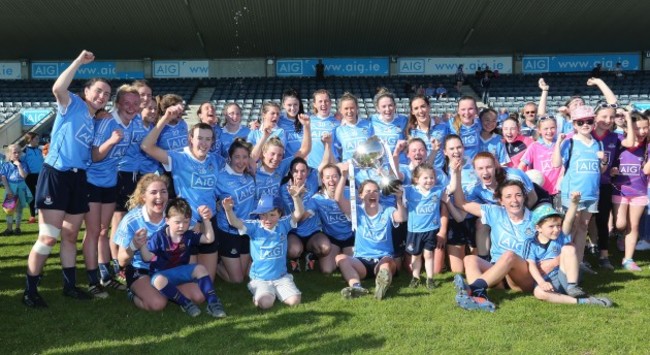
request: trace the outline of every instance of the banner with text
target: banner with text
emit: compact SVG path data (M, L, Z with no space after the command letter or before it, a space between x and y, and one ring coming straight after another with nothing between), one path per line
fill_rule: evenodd
M153 78L190 78L209 77L209 61L153 61Z
M124 71L118 70L115 62L109 62L95 61L81 66L77 71L74 78L77 79L88 79L97 77L101 77L109 79L140 79L144 78L144 71ZM32 62L31 67L31 79L56 79L72 62Z
M21 62L0 62L0 80L6 80L21 79Z
M51 109L47 109L39 108L41 109L34 108L29 109L23 109L21 112L22 118L22 122L23 126L33 126L37 124L54 111Z
M522 59L522 73L527 74L553 72L581 72L590 71L598 64L602 64L602 71L615 69L616 63L621 63L621 67L623 71L634 70L640 70L641 66L641 57L639 53L614 53L612 54L580 54L558 55L525 55Z
M459 65L463 64L463 70L465 74L472 75L479 69L483 70L487 66L493 71L497 70L503 74L508 74L512 73L512 57L508 56L502 56L498 57L440 57L418 58L409 58L407 57L398 59L398 75L448 75L457 73Z
M388 58L323 58L322 62L324 66L324 76L387 76L389 73L389 65ZM318 59L280 59L276 61L276 75L279 77L286 77L295 76L306 77L315 76Z

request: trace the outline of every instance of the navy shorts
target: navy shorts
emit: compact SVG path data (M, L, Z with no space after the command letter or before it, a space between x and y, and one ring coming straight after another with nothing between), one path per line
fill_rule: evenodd
M127 203L130 197L135 190L139 177L141 176L134 172L119 172L118 170L116 189L116 205L115 210L121 212L128 212Z
M196 254L210 254L215 253L218 251L219 245L219 240L216 235L217 231L216 233L217 225L216 216L212 216L211 221L212 225L215 230L215 237L213 242L212 243L204 244L202 243L197 246L196 250ZM193 249L191 254L195 254Z
M406 242L406 252L412 255L420 255L423 250L433 251L437 244L437 234L440 230L438 229L430 231L424 232L408 232Z
M239 258L241 254L250 254L250 239L248 235L238 235L229 233L215 227L215 231L218 242L218 252L220 257L225 258Z
M376 276L375 271L375 269L381 258L362 258L358 257L355 259L358 259L364 266L366 270L366 278L372 278Z
M355 239L354 234L347 239L343 240L339 240L332 237L328 235L325 235L329 238L330 243L337 246L342 250L349 247L353 247Z
M447 245L469 245L472 247L476 247L476 224L477 218L473 216L472 218L468 218L459 223L454 220L450 218L449 221L449 225L447 241Z
M87 183L88 187L88 202L97 203L108 204L116 202L116 187L100 187L90 183Z
M394 252L393 257L397 258L402 257L405 251L406 245L406 240L408 231L406 222L398 224L398 227L392 227L392 232L391 230L392 235L393 245Z
M168 177L169 184L168 189L168 198L169 200L173 199L177 197L176 195L173 178L172 173L170 172L165 171L164 174L164 175Z
M135 281L144 276L148 276L149 274L149 269L140 268L136 268L134 267L130 264L128 264L125 268L125 276L127 284L127 287L130 288Z
M36 189L35 206L39 209L47 209L64 211L68 214L81 214L89 211L88 202L88 191L86 174L85 170L78 169L74 169L66 171L60 171L46 164L44 164L40 173Z

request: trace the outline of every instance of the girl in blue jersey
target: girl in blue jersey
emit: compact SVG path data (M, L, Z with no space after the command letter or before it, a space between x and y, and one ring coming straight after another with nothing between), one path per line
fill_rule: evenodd
M303 138L303 132L302 125L297 116L305 114L303 104L297 91L293 89L288 89L283 92L282 99L282 105L283 111L278 122L278 126L284 130L286 138L285 153L285 159L291 160L294 155L300 148Z
M38 293L37 288L45 262L61 233L62 240L60 254L64 279L64 295L78 299L88 299L91 297L76 286L76 242L83 216L88 210L87 188L85 170L91 161L91 151L90 147L93 137L93 117L97 111L103 109L110 98L111 88L107 81L102 79L92 79L85 84L82 97L70 93L68 89L75 74L81 65L91 63L95 58L92 53L84 50L59 77L54 84L52 89L58 105L57 114L52 130L49 151L39 178L36 194L36 206L39 210L39 236L30 253L28 260L26 288L22 300L27 307L46 307L45 303Z
M220 156L209 153L214 143L214 131L209 125L202 123L195 124L189 133L189 146L180 151L162 149L155 144L164 128L173 117L179 117L184 109L182 103L168 107L164 114L142 143L141 148L160 163L173 177L176 195L186 199L192 208L192 226L198 231L201 219L196 210L198 206L205 205L210 208L214 217L216 210L216 182L219 169L223 167L224 163ZM200 245L198 249L198 262L205 266L213 280L216 273L217 263L217 252L218 244L215 240L213 243ZM215 220L212 225L217 225Z
M230 196L234 203L234 213L239 218L247 218L257 203L255 177L250 173L249 160L252 147L244 138L235 138L229 149L229 157L228 164L218 172L216 196L220 201ZM220 262L217 267L217 272L220 277L228 282L239 283L243 282L251 262L249 240L248 236L240 236L237 230L229 224L224 210L220 208L217 212L217 223L215 231L219 245Z
M336 152L336 156L340 156L342 162L351 159L358 145L364 143L368 138L374 134L370 121L366 120L359 120L358 115L358 101L356 97L346 91L338 100L338 109L342 117L342 124L334 131L334 148Z
M572 232L573 239L576 246L578 259L582 264L585 249L587 229L592 213L596 213L598 204L600 187L600 176L608 167L608 159L605 155L601 144L592 136L595 120L595 113L589 106L579 106L570 113L576 133L569 139L565 141L565 134L559 134L552 157L552 164L555 168L564 166L565 172L561 182L561 200L563 208L567 208L570 200L569 191L580 191L582 197ZM588 264L583 264L582 269L591 268Z
M221 134L222 130L219 124L219 118L216 113L216 109L212 103L208 101L201 104L197 110L197 116L200 122L204 123L208 125L212 128L214 132L215 142L212 147L210 151L211 154L220 154L220 146Z
M225 121L221 131L221 138L219 142L220 152L221 156L226 160L229 156L229 150L230 146L237 137L246 138L250 132L249 128L241 125L241 108L237 103L231 102L224 105L223 113Z
M153 98L153 92L151 87L148 81L143 79L133 81L131 85L136 88L140 97L140 110L141 112L152 103L156 101Z
M239 231L240 235L249 235L251 242L251 252L253 261L249 275L251 280L247 287L253 295L253 303L261 309L268 309L272 307L277 297L284 303L290 306L297 306L301 300L301 294L293 282L293 276L287 273L286 261L287 251L287 235L290 229L295 228L305 212L302 202L302 196L305 192L304 188L292 186L289 191L294 203L295 209L290 216L282 217L282 208L278 199L268 195L263 195L252 214L259 215L259 220L251 220L243 221L236 216L233 211L234 203L230 196L222 201L229 223Z
M483 204L467 201L461 188L454 191L454 197L456 206L471 214L480 218L483 223L491 226L491 263L475 255L469 255L464 258L465 272L469 285L465 281L459 273L454 280L457 290L456 301L460 307L469 310L478 310L495 311L495 305L487 299L487 287L501 287L503 281L513 290L529 292L533 290L534 282L528 270L528 265L524 259L523 250L526 241L534 236L534 227L529 210L525 206L526 195L524 186L520 181L512 180L507 180L497 187L494 195L499 205ZM461 185L460 166L456 166L452 173L452 179L455 179L457 186Z
M39 145L39 134L32 132L27 132L24 137L24 140L26 144L24 148L24 156L23 156L29 172L25 180L26 184L33 196L35 196L38 177L43 166L44 160L42 149ZM30 217L28 223L36 223L36 217L35 200L34 199L29 203Z
M120 263L125 269L127 286L130 290L129 296L138 308L150 311L159 311L164 309L168 301L151 283L149 264L142 259L140 248L147 243L147 239L165 226L165 210L168 200L168 179L165 175L146 174L139 180L135 190L128 203L130 210L121 221L117 230L115 240L119 247L118 258ZM194 282L177 286L184 296L196 303L202 303L204 298L198 286Z
M480 122L476 120L477 112L476 100L472 97L468 96L464 96L459 99L457 107L457 114L449 124L450 132L461 137L463 144L465 157L470 161L479 152L480 146L480 134L482 130L482 127Z
M252 130L249 134L247 139L251 144L256 145L259 140L261 139L264 134L263 130L270 130L270 136L279 138L283 145L286 145L286 136L284 130L278 126L278 123L280 115L280 107L276 102L268 101L263 104L261 111L262 115L260 129Z
M406 252L411 254L411 261L412 279L409 287L418 287L421 281L420 276L423 257L426 274L426 287L431 290L435 287L434 278L434 248L444 248L447 231L448 213L445 205L441 202L443 194L448 194L444 186L436 185L436 176L433 166L426 164L420 164L413 172L412 185L404 186L404 198L408 213L408 230L406 242Z
M178 109L172 111L176 114L169 118L159 135L157 144L161 149L168 150L180 151L188 146L188 134L187 136L188 127L186 122L182 118L184 110L176 110ZM177 107L183 105L183 99L181 96L173 94L165 94L167 95L157 97L156 99L158 103L159 115L161 117L170 111L166 110L170 107Z
M336 187L341 177L341 171L337 165L330 163L324 166L320 172L321 187L320 191L312 196L311 202L317 215L320 220L323 233L326 235L330 243L330 252L325 256L319 259L320 268L325 273L332 273L336 268L336 255L343 254L353 256L354 234L350 221L341 210L336 201L335 197ZM349 200L349 189L344 190L344 197Z
M130 175L131 180L135 180L138 170L137 161L133 161L139 154L139 144L133 143L138 139L134 136L139 133L141 141L144 132L140 129L142 120L135 117L139 112L140 97L136 89L129 85L124 85L117 89L116 100L116 108L109 119L96 120L95 135L92 145L92 158L93 162L88 168L87 173L89 193L89 209L84 218L86 229L83 242L84 257L89 283L89 293L96 298L107 298L108 294L103 288L104 286L125 289L122 285L113 280L109 271L109 264L112 258L117 258L117 246L109 247L108 229L116 204L116 196L121 196L120 202L124 203L133 190L123 181L128 180L123 178L121 186L117 186L119 165L131 164L130 172L125 175Z
M11 144L5 149L6 159L5 163L0 163L0 176L2 179L2 183L5 189L5 199L13 197L17 198L16 204L14 210L14 214L6 214L7 228L2 234L6 236L11 235L20 235L21 231L20 226L22 218L22 212L25 206L29 204L33 198L33 196L26 185L25 180L29 172L27 165L21 157L21 150L19 144ZM16 229L11 229L15 220Z
M324 133L333 134L335 130L340 124L340 123L331 112L332 105L330 93L326 90L323 89L313 92L313 103L314 115L310 116L311 128L311 137L312 145L311 150L306 160L310 167L318 167L321 162L325 148L321 138ZM339 159L338 155L336 158Z
M479 152L489 152L497 158L499 165L504 166L509 162L509 158L505 149L505 147L502 141L503 137L496 133L497 125L497 112L493 109L490 108L482 110L479 114L482 129L480 136Z
M444 165L444 156L440 148L440 144L449 133L449 127L445 124L435 124L430 115L430 104L427 96L419 95L412 98L410 102L411 113L409 119L406 130L406 134L408 138L421 138L425 143L427 147L427 154L433 157L433 166L441 170Z
M405 131L408 119L407 117L396 113L395 95L385 88L381 88L373 99L376 113L370 116L370 120L372 124L374 134L379 137L382 141L387 143L391 151L394 151L399 140L405 140ZM400 156L400 163L407 163L406 157Z
M359 187L359 197L363 203L356 205L356 220L357 226L353 256L339 254L336 258L336 262L348 286L341 290L343 298L353 298L367 294L368 290L361 286L361 280L376 275L375 282L375 298L379 300L383 299L395 273L397 266L392 256L394 252L392 236L393 225L407 221L407 212L402 202L403 191L401 187L395 194L397 198L396 207L383 207L379 202L380 189L377 183L371 180L366 180ZM348 170L348 164L340 164L343 169L344 178L340 179L336 189L336 199L340 208L346 216L353 219L351 201L344 198L344 191Z

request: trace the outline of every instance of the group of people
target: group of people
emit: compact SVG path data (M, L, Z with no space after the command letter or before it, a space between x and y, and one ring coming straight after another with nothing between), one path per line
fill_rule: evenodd
M208 315L225 317L225 310L213 287L217 276L226 282L243 283L247 277L254 304L261 309L271 308L277 299L290 306L300 304L301 294L291 273L317 269L328 275L338 268L347 285L340 291L343 298L355 298L371 293L362 280L375 278L374 298L384 299L397 270L411 275L410 287L437 288L436 276L447 265L456 276L456 301L461 308L494 311L486 290L493 286L531 292L543 301L611 306L608 298L591 296L578 285L579 269L589 268L582 259L589 222L596 223L601 256L600 267L614 269L608 257L608 219L613 206L614 228L626 231L623 269L640 270L633 260L640 214L648 201L646 187L648 117L642 113L625 111L625 133L619 137L613 128L617 112L616 97L601 79L590 79L589 85L598 85L607 100L593 110L578 96L567 102L567 119L560 122L545 113L545 100L549 87L540 79L541 96L536 115L535 141L522 137L520 121L510 117L499 123L497 111L489 108L479 112L474 97L459 98L456 115L447 122L434 120L427 95L411 97L409 116L397 115L394 95L383 88L373 97L377 113L368 118L359 118L357 98L348 92L338 99L338 114L332 112L332 98L327 90L314 91L312 113L307 113L296 90L286 90L279 104L267 101L262 108L260 126L250 129L241 125L241 109L235 102L225 105L222 121L211 102L202 103L197 113L201 122L188 129L182 118L185 107L177 94L152 97L152 88L143 81L118 87L112 112L104 109L113 92L104 79L90 79L79 96L67 90L79 66L94 61L94 54L84 50L54 83L53 90L58 106L49 152L42 167L34 197L39 219L38 238L30 253L22 303L30 307L47 307L37 290L44 264L59 239L65 296L79 299L108 298L107 287L125 289L137 308L160 311L171 300L193 317L201 312L197 304L206 301ZM391 157L379 169L357 167L355 151L371 139L379 140ZM89 286L85 291L76 285L76 240L82 223L86 225L83 250ZM401 187L386 187L386 172L403 183ZM24 177L19 163L11 165ZM118 280L123 272L126 287Z

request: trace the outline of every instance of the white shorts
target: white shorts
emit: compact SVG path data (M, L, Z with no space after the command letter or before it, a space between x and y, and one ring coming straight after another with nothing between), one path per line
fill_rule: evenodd
M293 296L301 295L301 292L297 288L293 280L293 275L287 274L278 279L269 281L263 280L251 280L248 284L248 289L253 295L254 302L257 302L263 295L268 294L272 295L283 302L287 299Z

